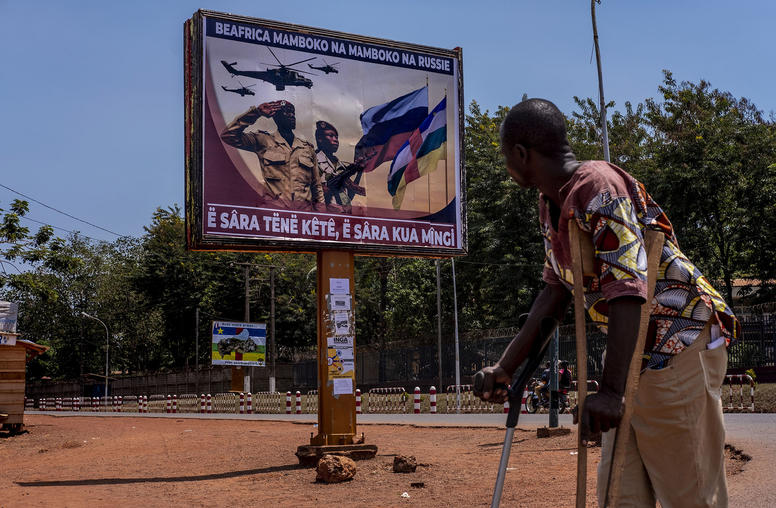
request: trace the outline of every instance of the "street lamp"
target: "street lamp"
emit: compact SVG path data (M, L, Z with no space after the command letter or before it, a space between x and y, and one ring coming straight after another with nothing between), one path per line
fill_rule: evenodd
M109 334L108 329L104 322L96 317L82 311L81 314L84 317L92 319L97 321L102 324L106 331L106 342L105 375L105 405L107 409L109 393L108 387L109 367Z

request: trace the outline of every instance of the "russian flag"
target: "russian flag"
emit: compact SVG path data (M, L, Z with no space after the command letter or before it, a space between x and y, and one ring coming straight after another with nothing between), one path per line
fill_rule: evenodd
M427 86L388 102L365 110L360 117L364 135L357 144L355 150L355 158L357 162L363 160L364 171L368 172L373 170L384 162L393 159L398 150L416 128L421 124L428 114L428 88Z
M446 156L446 136L447 132L446 97L431 112L398 151L392 163L388 177L388 191L393 197L393 207L398 210L402 203L407 184L435 170L438 162Z

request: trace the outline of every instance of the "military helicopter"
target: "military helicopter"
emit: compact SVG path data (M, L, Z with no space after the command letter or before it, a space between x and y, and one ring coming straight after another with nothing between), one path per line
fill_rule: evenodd
M254 96L255 92L249 89L256 85L251 85L247 87L238 80L242 88L233 88L235 89L228 88L222 85L221 88L226 91L231 92L238 94L242 97L244 97L247 95Z
M221 59L221 63L232 76L243 76L262 80L270 83L274 85L277 91L282 91L287 86L304 86L308 88L312 88L313 84L312 80L301 75L301 73L309 74L313 74L306 71L297 70L290 68L295 65L309 61L314 59L315 57L308 58L291 64L286 65L281 62L270 48L267 48L275 59L278 61L278 64L261 64L279 67L276 69L267 69L263 71L249 71L236 69L237 62L229 63Z
M325 66L317 67L310 64L307 64L309 68L321 71L328 75L330 73L339 73L338 69L334 67L338 65L338 63L330 64L324 60Z

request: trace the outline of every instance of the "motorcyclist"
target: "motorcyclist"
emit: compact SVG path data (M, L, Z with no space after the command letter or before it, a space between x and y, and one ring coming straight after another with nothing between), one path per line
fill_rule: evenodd
M572 384L572 375L569 366L569 362L565 360L559 361L558 393L559 391L561 413L568 405L568 392L570 391Z
M550 362L546 362L545 367L542 373L539 384L538 382L534 389L535 394L539 397L542 402L549 401L549 390L550 368Z
M572 383L572 377L571 373L569 369L569 362L564 360L560 361L559 378L559 390L564 390L568 391L571 387Z

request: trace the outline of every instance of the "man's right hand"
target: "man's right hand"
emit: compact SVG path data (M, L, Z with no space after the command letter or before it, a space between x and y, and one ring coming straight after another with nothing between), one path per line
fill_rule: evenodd
M478 397L485 401L493 403L504 403L508 398L508 390L504 387L508 387L512 380L512 376L507 373L502 367L497 364L491 367L486 367L480 370L475 376L475 378L479 377L474 384L474 394Z
M264 116L269 117L273 117L277 111L278 111L285 101L273 101L267 102L258 105L256 109Z

